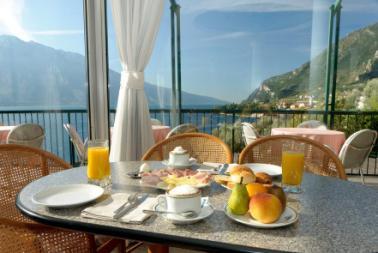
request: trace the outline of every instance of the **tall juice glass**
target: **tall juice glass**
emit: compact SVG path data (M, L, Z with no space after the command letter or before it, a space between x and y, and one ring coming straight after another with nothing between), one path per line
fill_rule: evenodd
M87 157L88 159L87 172L88 182L94 184L104 187L108 186L110 183L110 174L109 151L108 140L89 140L88 143Z
M286 143L283 145L282 156L282 185L285 191L291 193L300 193L301 189L300 187L302 180L304 168L304 144L300 144L292 142L293 143Z

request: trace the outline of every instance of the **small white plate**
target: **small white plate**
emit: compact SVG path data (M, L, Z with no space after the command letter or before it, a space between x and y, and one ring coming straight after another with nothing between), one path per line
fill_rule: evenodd
M179 215L173 214L162 214L162 217L166 219L174 224L181 225L188 224L192 224L200 221L208 217L213 214L214 210L214 209L208 201L208 197L202 197L200 201L204 201L204 203L200 213L197 217L191 218L186 218ZM157 211L166 211L166 207L163 203L159 203L153 208Z
M185 165L179 165L169 164L169 161L167 160L162 161L163 164L171 168L180 169L190 168L194 165L196 164L196 160L189 160L189 163Z
M268 224L260 223L262 222L257 221L251 217L249 213L248 213L244 215L235 215L231 213L227 210L227 204L224 209L224 211L227 217L239 223L249 226L257 228L275 228L282 227L290 225L294 223L298 220L299 216L295 210L289 207L287 207L281 216L276 222Z
M104 189L98 186L89 184L70 184L64 185L50 187L43 190L37 193L32 197L32 201L36 203L49 207L56 208L64 208L72 207L88 203L98 198L104 193Z
M246 163L248 164L243 164L245 165L252 169L254 173L263 172L267 173L268 174L273 177L280 176L282 175L282 167L280 166L275 165L271 164L255 163Z

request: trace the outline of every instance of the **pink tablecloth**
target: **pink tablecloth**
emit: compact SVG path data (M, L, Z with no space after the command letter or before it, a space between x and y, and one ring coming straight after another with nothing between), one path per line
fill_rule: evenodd
M8 133L16 126L0 126L0 144L5 144L7 139Z
M153 136L156 143L165 139L166 135L170 132L171 128L168 126L156 125L152 125ZM113 127L111 127L111 132L113 132Z
M301 136L309 138L319 142L330 147L337 154L338 154L342 146L345 141L345 135L343 132L332 130L315 129L305 128L273 128L271 131L271 135L290 135Z
M156 143L165 139L166 135L170 132L171 128L168 126L154 125L152 126L153 134L155 142Z

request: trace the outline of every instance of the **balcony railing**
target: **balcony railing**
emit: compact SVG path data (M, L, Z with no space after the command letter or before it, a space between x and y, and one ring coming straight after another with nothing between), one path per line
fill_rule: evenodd
M261 135L269 135L272 127L294 127L303 121L313 119L322 121L324 116L324 111L278 110L273 111L263 110L258 110L249 112L235 111L227 111L203 109L184 109L182 112L182 123L190 123L197 126L201 132L217 135L227 143L232 149L236 156L244 146L241 133L240 122L250 122L255 124ZM15 125L28 122L36 123L41 125L45 129L46 137L44 144L45 149L61 157L72 164L77 162L73 146L70 142L69 137L63 128L63 123L69 123L73 125L83 139L87 138L88 132L87 112L84 110L32 110L28 111L0 111L0 123L4 125ZM378 111L368 111L364 112L354 111L336 111L334 114L334 129L345 132L347 136L358 130L366 128L378 130ZM370 156L364 167L366 175L378 175L378 147L376 146ZM171 125L171 113L169 109L155 109L151 111L151 117L159 119L166 125ZM115 112L113 109L110 114L110 126L114 123ZM347 171L350 174L359 174L358 170Z

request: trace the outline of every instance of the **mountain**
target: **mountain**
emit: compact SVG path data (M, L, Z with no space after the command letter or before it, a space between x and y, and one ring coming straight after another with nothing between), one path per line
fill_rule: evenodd
M378 23L374 24L353 32L340 40L339 45L337 86L338 92L342 92L346 97L354 88L362 89L364 86L359 84L378 77ZM268 102L272 99L294 99L299 95L313 95L319 98L323 98L326 66L326 49L321 54L294 70L283 74L272 77L262 82L260 86L250 94L244 102Z
M26 42L21 40L16 37L7 35L0 35L0 106L5 107L15 107L22 106L52 108L60 107L83 108L86 106L86 99L87 93L86 80L85 57L79 54L54 49L35 42ZM145 83L145 91L151 108L162 107L169 108L171 101L171 93L170 89L157 86L149 83ZM188 93L183 91L182 96L183 106L208 107L222 105L228 102L209 97ZM111 108L115 108L119 89L120 74L112 70L109 70L109 95L111 103Z

